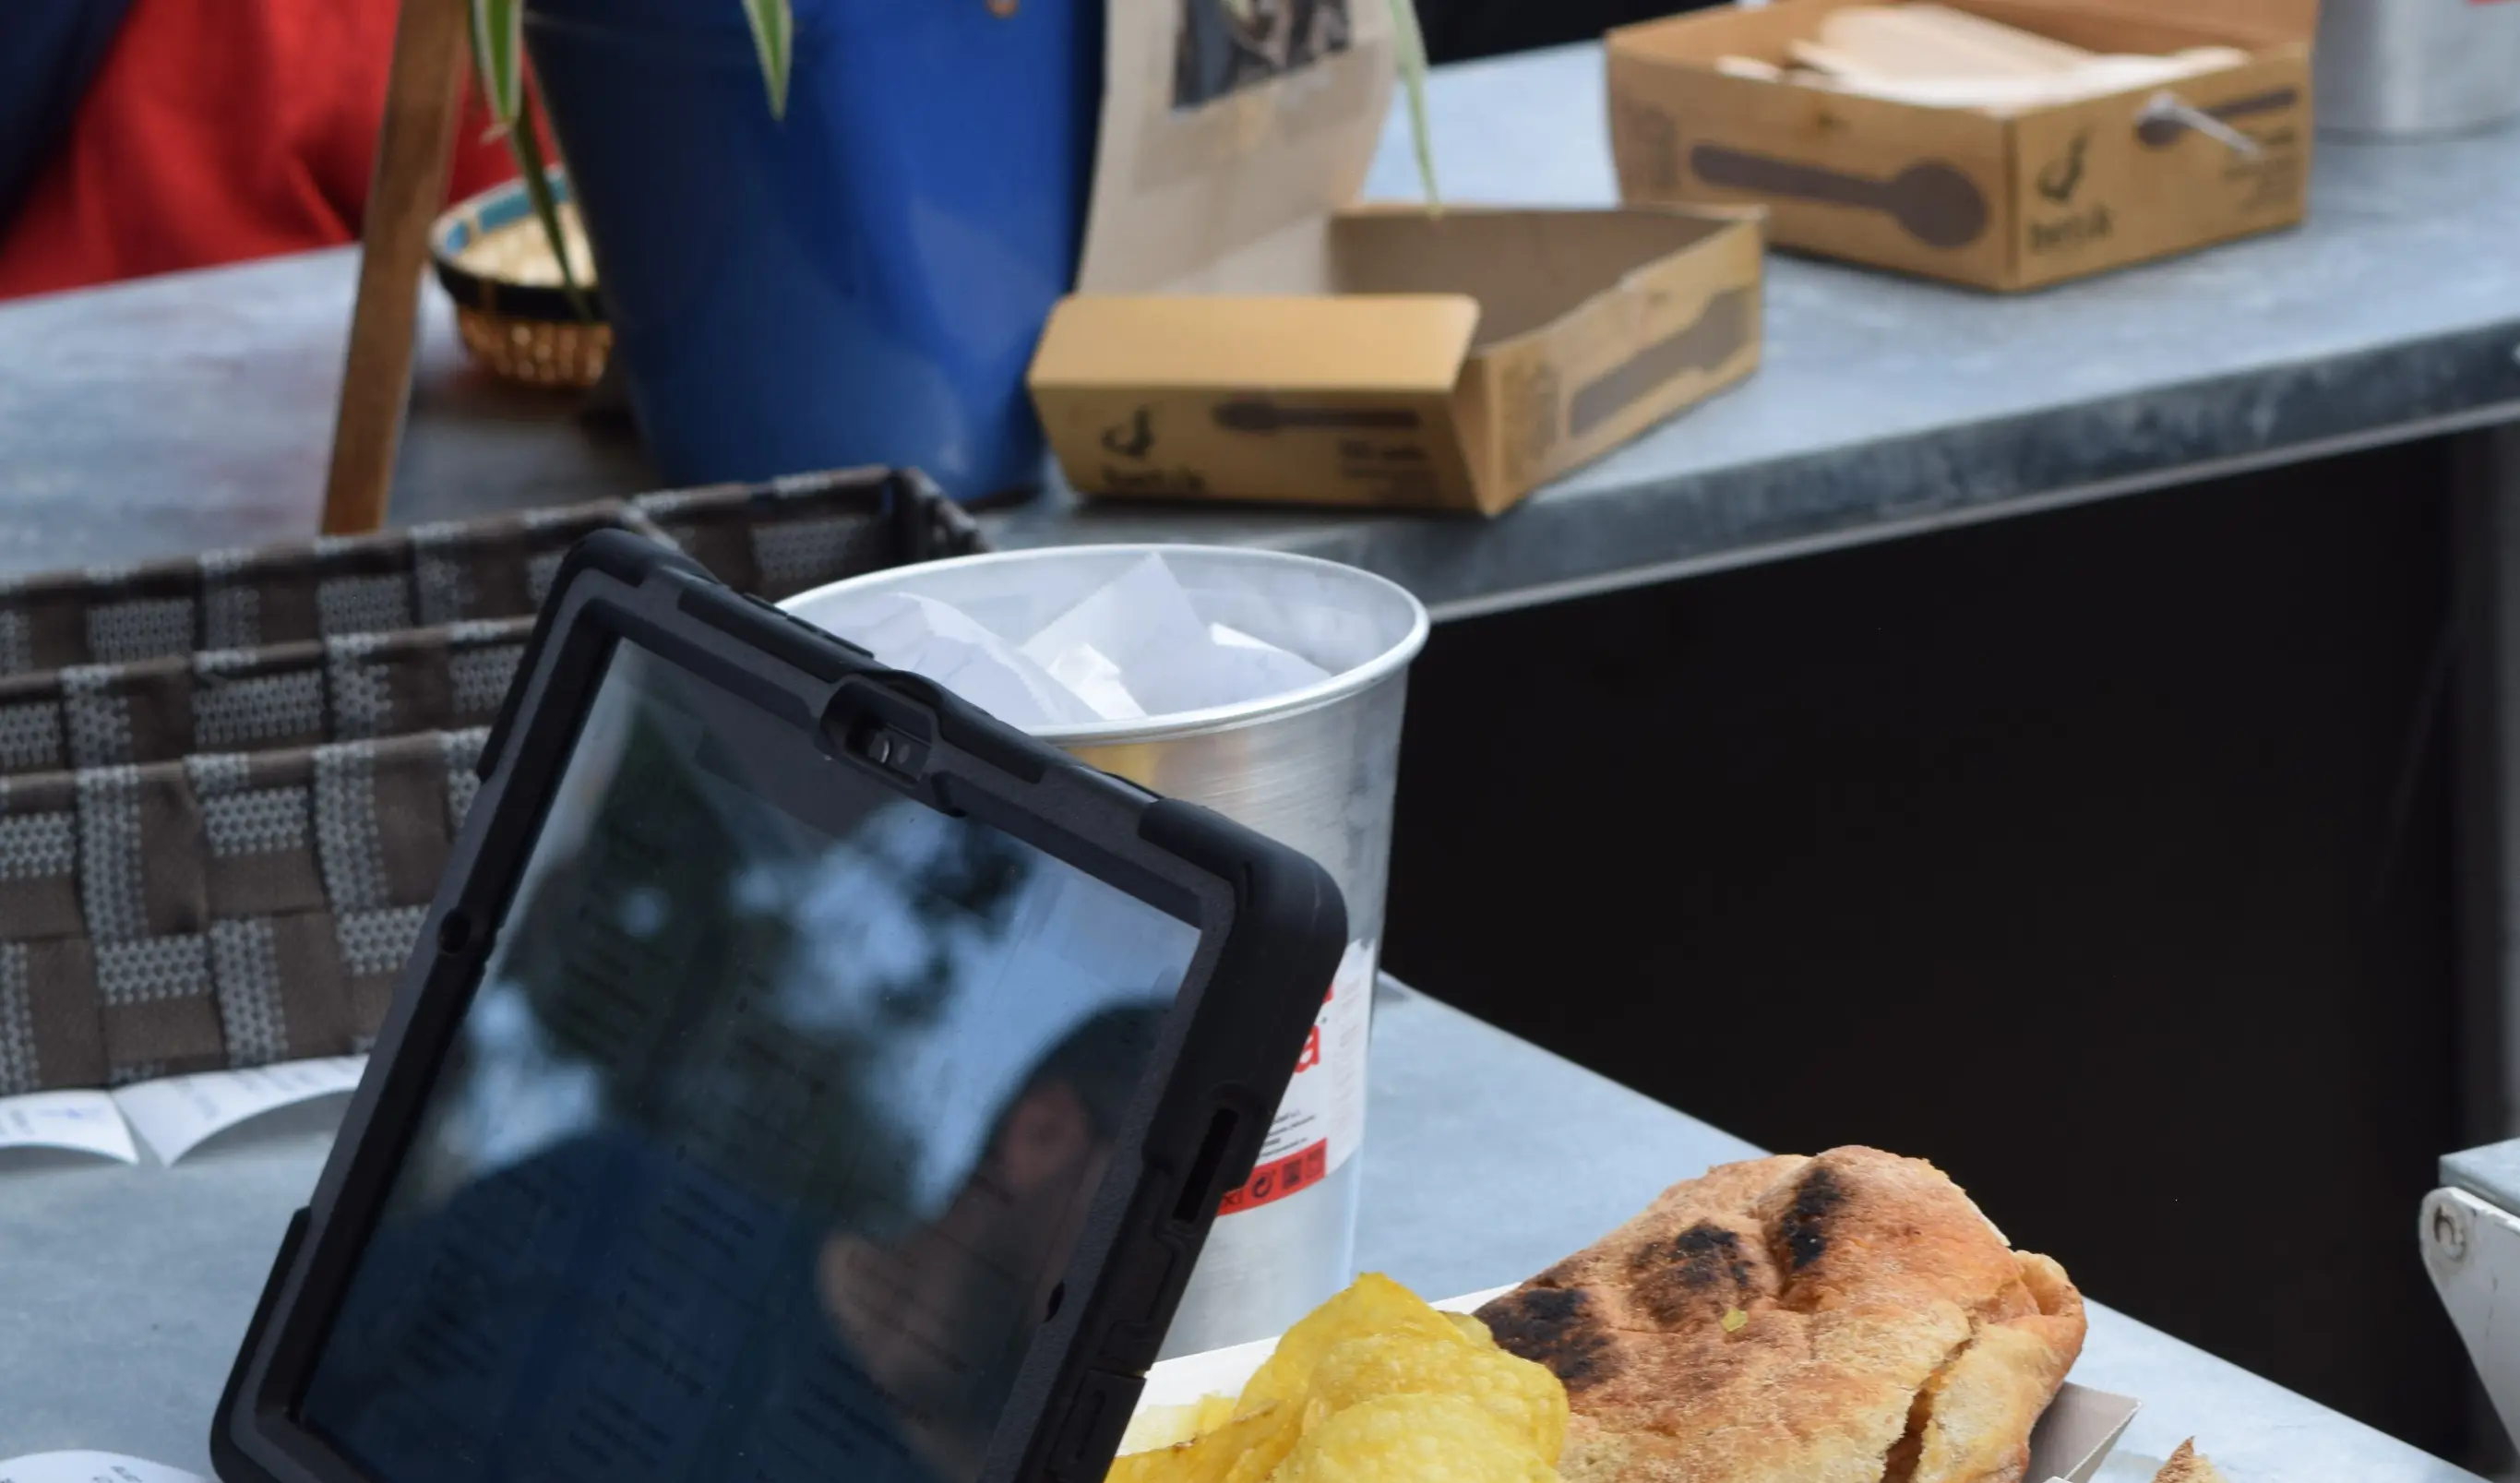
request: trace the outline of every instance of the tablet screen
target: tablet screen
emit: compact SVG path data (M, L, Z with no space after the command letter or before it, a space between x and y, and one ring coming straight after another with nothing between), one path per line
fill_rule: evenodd
M507 917L297 1406L297 1417L381 1483L639 1482L963 1483L975 1476L1034 1333L1056 1306L1075 1233L1199 939L1195 927L1001 831L907 799L737 698L627 643L616 645Z

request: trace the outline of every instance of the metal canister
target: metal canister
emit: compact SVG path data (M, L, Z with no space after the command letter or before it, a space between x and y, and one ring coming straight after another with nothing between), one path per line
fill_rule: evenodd
M2520 0L2323 0L2314 66L2318 121L2321 132L2350 137L2412 137L2480 128L2520 112Z
M1028 550L937 562L872 574L789 599L787 609L846 637L851 607L874 595L904 593L945 602L1010 639L1029 635L1151 554L1161 554L1203 621L1223 624L1311 660L1331 678L1304 689L1206 710L1035 731L1084 761L1166 795L1202 804L1312 856L1333 875L1346 900L1351 941L1252 1179L1226 1200L1163 1349L1171 1357L1278 1333L1353 1279L1372 992L1382 927L1406 671L1429 632L1425 608L1398 585L1339 563L1281 553L1209 547L1133 545Z

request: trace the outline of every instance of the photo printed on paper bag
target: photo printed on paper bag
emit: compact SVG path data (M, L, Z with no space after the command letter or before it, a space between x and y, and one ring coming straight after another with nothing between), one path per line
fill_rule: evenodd
M1326 56L1347 49L1350 41L1350 0L1181 0L1183 20L1178 38L1174 107L1192 110L1239 89L1294 71Z

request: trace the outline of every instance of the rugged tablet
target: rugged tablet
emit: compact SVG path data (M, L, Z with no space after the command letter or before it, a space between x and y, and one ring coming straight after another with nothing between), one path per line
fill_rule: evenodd
M482 764L482 786L312 1204L292 1224L216 1418L211 1451L223 1483L977 1483L1101 1480L1222 1194L1245 1177L1344 945L1338 893L1311 861L1214 816L1105 777L627 536L598 535L571 551Z

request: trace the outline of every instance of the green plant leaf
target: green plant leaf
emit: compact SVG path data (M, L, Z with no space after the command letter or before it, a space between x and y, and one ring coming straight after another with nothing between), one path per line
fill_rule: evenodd
M570 307L581 322L592 323L598 317L576 277L559 215L558 203L533 121L529 117L518 120L507 133L511 151L518 163L520 181L561 270L563 291Z
M493 132L503 137L518 169L519 181L559 266L566 299L581 322L593 322L597 316L577 278L568 251L538 133L527 112L521 26L524 0L471 0L471 44L484 99L494 117Z
M752 33L774 118L784 118L788 95L794 25L790 0L742 0Z
M1425 82L1428 65L1424 41L1414 0L1389 0L1397 47L1397 62L1409 112L1416 164L1428 206L1440 210L1441 202L1425 100Z
M470 0L472 49L483 95L499 127L513 127L523 108L521 26L523 0Z

